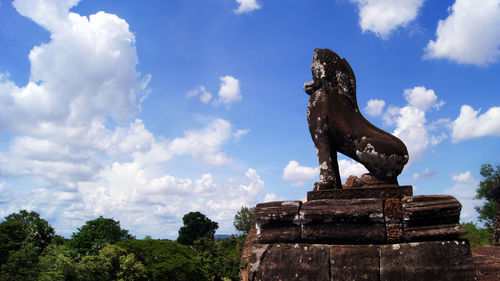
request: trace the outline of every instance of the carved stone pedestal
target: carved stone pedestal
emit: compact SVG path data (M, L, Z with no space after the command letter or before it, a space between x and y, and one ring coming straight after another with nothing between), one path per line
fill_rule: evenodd
M459 224L461 205L454 197L445 195L413 196L411 186L393 187L379 187L373 188L357 188L308 192L308 202L294 201L281 201L258 204L255 209L256 233L248 236L246 243L246 251L242 259L243 270L241 276L241 280L401 280L474 280L474 269L469 245L467 241L458 238L467 232Z
M469 245L467 241L454 240L446 241L418 242L382 245L343 245L321 244L293 244L287 243L265 244L258 244L254 246L249 260L249 270L245 280L301 280L305 281L380 280L388 281L437 280L474 280L474 269Z

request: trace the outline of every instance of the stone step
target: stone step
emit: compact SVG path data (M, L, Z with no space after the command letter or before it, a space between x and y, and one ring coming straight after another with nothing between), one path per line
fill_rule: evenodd
M402 198L323 199L309 201L304 203L300 201L281 201L257 204L255 211L255 216L257 232L257 240L261 243L298 243L305 242L312 243L343 244L348 243L369 244L373 243L382 244L387 243L454 239L467 232L459 224L461 205L455 197L444 195L429 195L427 196L406 196Z
M307 194L307 201L317 200L322 199L352 199L375 198L383 199L392 198L397 198L401 199L405 196L413 196L412 186L377 186L379 187L363 188L335 189L322 190L316 191L309 191Z
M454 240L452 241L440 241L405 243L381 245L341 245L319 244L254 244L247 264L243 271L246 276L242 276L242 280L256 281L261 280L276 280L327 281L334 280L338 281L349 280L413 281L420 280L475 280L473 263L470 248L467 241Z

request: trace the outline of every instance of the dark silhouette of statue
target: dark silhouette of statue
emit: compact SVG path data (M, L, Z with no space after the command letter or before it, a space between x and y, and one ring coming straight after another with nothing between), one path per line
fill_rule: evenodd
M404 166L408 161L408 152L403 142L396 137L371 124L361 114L358 107L356 97L356 83L355 76L348 62L329 49L316 49L314 53L313 62L311 66L313 81L306 83L303 88L310 97L307 112L307 117L310 133L316 148L320 169L320 180L315 185L314 190L331 189L342 189L337 159L337 151L363 164L372 176L381 181L388 184L397 184L397 177L401 172Z

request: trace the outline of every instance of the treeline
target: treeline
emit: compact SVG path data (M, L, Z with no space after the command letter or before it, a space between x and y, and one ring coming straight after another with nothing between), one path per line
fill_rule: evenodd
M22 210L17 213L9 214L0 224L0 281L24 280L28 281L71 280L81 281L86 280L98 281L117 280L123 281L136 280L239 280L239 264L241 256L241 250L247 230L239 228L243 235L234 235L226 239L214 239L214 234L218 224L209 220L206 216L198 212L187 213L183 219L184 224L179 231L179 239L175 241L146 238L141 240L135 239L128 231L121 228L119 222L109 218L100 217L94 220L88 221L67 239L55 234L53 227L37 213ZM243 208L238 213L250 213L253 221L253 209ZM235 225L252 224L239 221L235 221Z

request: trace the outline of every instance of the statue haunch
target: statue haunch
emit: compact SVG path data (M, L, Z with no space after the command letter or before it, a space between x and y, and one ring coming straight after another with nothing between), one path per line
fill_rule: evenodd
M408 152L403 142L396 137L371 124L361 114L358 107L356 97L356 83L354 73L346 60L341 58L331 50L325 49L315 49L313 60L311 68L313 77L313 81L304 84L304 91L310 95L307 112L307 117L309 128L316 150L320 167L320 181L315 184L315 190L328 189L342 189L337 159L337 151L363 164L373 177L389 184L397 184L397 177L401 172L404 166L408 161Z

